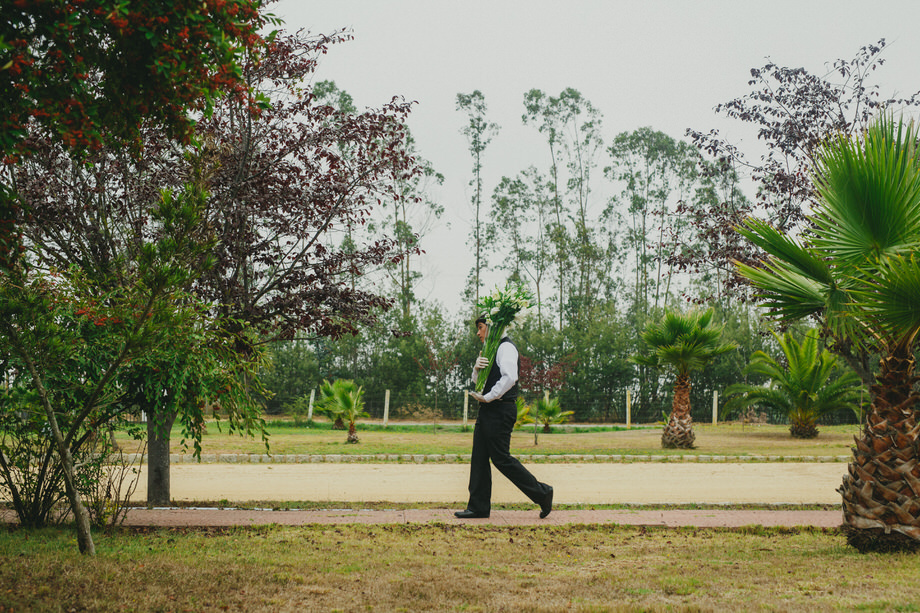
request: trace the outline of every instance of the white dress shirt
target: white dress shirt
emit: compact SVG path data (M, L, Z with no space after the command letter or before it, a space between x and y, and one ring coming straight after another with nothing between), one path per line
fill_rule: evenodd
M501 342L498 347L495 360L495 364L500 368L500 377L493 387L484 394L485 402L491 402L500 398L515 385L518 379L518 353L514 345L510 342ZM474 368L472 376L473 383L477 381L479 369ZM504 341L507 337L501 339Z

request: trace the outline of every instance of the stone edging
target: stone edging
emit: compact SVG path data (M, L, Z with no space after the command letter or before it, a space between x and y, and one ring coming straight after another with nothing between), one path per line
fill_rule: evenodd
M762 455L740 456L708 455L584 455L570 454L548 455L523 455L515 455L520 461L528 463L622 463L645 462L702 463L760 463L771 462L804 463L850 462L853 456L788 456ZM469 463L471 455L467 454L432 454L426 455L404 454L390 454L346 455L336 454L322 455L300 454L293 455L275 454L201 454L201 463L219 463L242 464L265 463L279 464L284 463L400 463L408 464L435 463ZM170 454L170 462L175 464L199 462L192 454ZM137 455L126 454L124 460L137 462ZM141 461L146 462L146 454Z

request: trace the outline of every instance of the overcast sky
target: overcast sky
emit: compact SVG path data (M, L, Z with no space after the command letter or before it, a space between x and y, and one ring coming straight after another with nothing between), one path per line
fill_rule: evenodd
M457 312L464 281L474 262L466 242L471 226L471 160L465 137L459 132L467 120L456 108L456 94L480 90L485 95L489 119L502 127L483 157L485 200L503 175L512 177L529 165L548 168L548 148L539 132L521 124L524 93L535 87L555 96L568 87L578 90L603 114L603 135L607 142L620 133L647 126L683 140L686 128L705 130L717 128L744 150L758 152L750 129L714 114L714 105L747 94L750 69L763 66L768 58L781 66L803 67L815 74L826 74L828 61L853 58L860 47L886 39L885 64L873 79L883 97L908 96L920 89L920 2L916 0L627 0L323 0L281 0L271 11L285 21L285 29L329 33L343 27L351 28L355 40L333 46L321 61L316 80L331 80L352 95L358 108L378 107L396 94L417 102L409 122L419 150L447 180L431 195L446 208L442 221L423 238L425 283L417 293ZM504 278L495 272L485 290ZM601 173L596 171L594 183L600 193Z

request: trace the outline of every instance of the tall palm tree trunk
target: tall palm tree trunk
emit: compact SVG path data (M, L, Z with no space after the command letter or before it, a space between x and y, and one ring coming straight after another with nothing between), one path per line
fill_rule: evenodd
M872 405L861 437L855 437L854 457L838 491L843 497L844 528L849 544L862 552L873 551L920 550L920 456L918 452L920 429L914 407L920 396L912 387L916 380L914 359L907 347L901 347L882 360L876 382L871 388Z
M691 406L690 401L690 378L688 374L678 375L674 388L674 397L672 405L672 410L669 420L662 433L662 448L673 448L690 449L694 447L695 435L692 430Z

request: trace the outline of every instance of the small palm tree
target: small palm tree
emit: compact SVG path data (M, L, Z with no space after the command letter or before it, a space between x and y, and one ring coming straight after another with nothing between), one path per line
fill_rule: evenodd
M558 398L540 398L535 404L537 421L543 425L543 432L547 433L551 432L551 425L565 423L575 411L562 411Z
M370 416L364 411L363 388L351 380L338 379L333 384L325 379L320 390L320 397L317 410L329 416L333 421L341 424L348 423L347 443L355 443L360 442L356 433L356 423L358 418Z
M639 354L630 358L634 363L659 369L668 368L673 370L676 375L671 413L662 433L662 447L667 448L693 448L695 439L692 429L690 394L690 373L703 368L716 357L735 349L734 343L721 343L723 326L712 326L713 308L703 312L692 312L685 314L667 312L661 321L650 323L640 337L651 350L649 354Z
M516 401L517 417L515 427L519 427L523 425L534 423L534 419L530 414L532 406L526 404L526 402L522 396L517 396Z
M782 413L789 420L791 436L798 438L814 438L818 435L817 422L822 416L840 409L851 408L859 415L859 394L862 388L860 379L852 370L840 368L836 356L820 346L817 332L813 330L808 332L800 344L789 332L781 337L774 333L785 358L785 366L764 352L758 351L751 356L751 360L743 373L766 376L770 381L769 386L753 385L741 383L729 386L726 390L726 409L730 411L758 405Z

